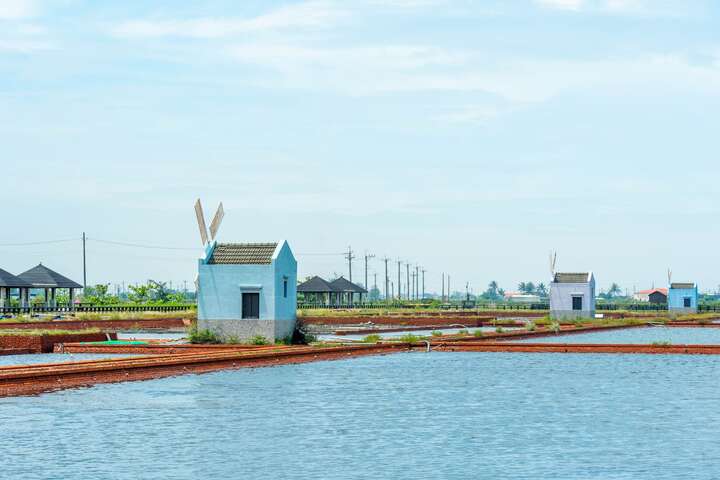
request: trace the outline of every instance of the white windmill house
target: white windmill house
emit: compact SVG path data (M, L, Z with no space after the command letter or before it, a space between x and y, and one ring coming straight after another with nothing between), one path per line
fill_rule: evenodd
M218 243L216 239L218 230L224 216L224 210L221 202L210 226L210 235L208 235L201 203L198 198L195 207L204 253L198 261L197 291L198 295L198 329L211 331L226 341L231 338L243 341L258 336L264 337L269 341L291 337L295 328L297 304L297 263L287 241L260 243Z
M557 253L550 253L550 267L552 278L550 286L550 311L551 317L560 320L566 319L593 318L595 314L595 278L593 272L569 273L561 273L556 271Z

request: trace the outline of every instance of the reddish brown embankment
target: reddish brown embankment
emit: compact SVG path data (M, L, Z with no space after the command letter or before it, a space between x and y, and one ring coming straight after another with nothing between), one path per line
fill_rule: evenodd
M109 334L99 333L86 333L53 335L49 334L33 335L30 334L26 335L20 334L4 335L0 333L0 355L5 354L38 353L47 353L52 352L56 343L83 342L91 342L102 341L116 338L116 334L113 333ZM3 350L8 351L3 354Z
M62 344L55 344L54 353L86 353L99 354L104 353L127 354L160 355L176 354L199 353L210 353L232 351L250 351L278 350L283 348L283 346L273 345L232 345L224 344L220 345L206 344L116 344L92 343L66 343Z
M433 350L456 352L462 351L471 352L514 352L537 353L603 353L626 354L709 354L716 355L720 354L720 345L657 345L635 344L573 344L529 343L459 342L444 343L438 342L432 346Z
M302 317L301 320L304 325L334 326L347 325L365 325L369 324L391 326L405 326L428 327L457 324L461 324L470 327L476 327L480 326L484 323L493 321L496 317L487 315L477 316L466 316L446 315L441 317L433 315L423 316L406 316L352 316Z
M225 369L268 366L350 358L354 356L384 354L400 351L406 351L411 347L406 344L378 344L374 345L364 345L320 348L316 347L287 347L277 348L270 351L228 351L213 353L199 353L136 357L130 358L22 366L0 367L0 396L10 396L27 395L73 387L87 386L98 383L110 383L135 380L145 380L190 373L199 373Z
M146 330L183 330L191 323L187 320L179 318L168 318L166 319L110 320L62 320L47 322L11 322L13 323L0 322L0 330L5 329L17 330L23 329L52 330L50 329L72 330L99 329L103 331Z

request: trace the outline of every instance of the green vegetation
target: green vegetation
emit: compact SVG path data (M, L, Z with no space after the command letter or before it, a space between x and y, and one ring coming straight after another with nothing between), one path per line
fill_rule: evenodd
M270 343L267 338L261 335L256 335L250 339L248 343L252 345L270 345Z
M423 339L422 338L422 337L416 335L410 334L406 334L398 338L399 341L405 343L416 343Z
M101 330L96 328L89 328L91 329L73 330L47 329L16 329L0 330L0 336L58 336L65 335L86 334L101 333Z
M431 336L435 337L439 337L443 336L443 332L435 330L431 332Z
M561 327L559 323L555 321L553 321L548 327L549 331L553 332L554 333L558 333L561 331Z
M670 341L656 341L651 343L652 346L667 347L672 345Z
M188 335L187 337L190 343L197 344L218 344L222 343L219 337L215 333L211 331L206 329L202 330L198 330L197 325L193 323L193 326L188 329Z
M469 335L470 333L468 329L462 329L457 332L458 335Z
M381 341L382 339L380 335L378 334L370 334L366 336L362 339L363 344L364 343L377 343Z
M499 327L496 327L495 332L498 333L503 333L504 331L504 330L501 326L497 326Z
M482 337L484 336L484 332L482 330L478 329L473 332L473 335L478 338Z
M533 321L529 321L526 325L526 330L530 332L532 332L536 330L536 325Z

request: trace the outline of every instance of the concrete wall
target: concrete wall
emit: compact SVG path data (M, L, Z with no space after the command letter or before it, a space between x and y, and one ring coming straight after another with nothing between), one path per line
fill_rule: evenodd
M698 289L697 287L690 289L670 289L668 296L668 310L677 313L696 313L698 306ZM684 308L684 298L689 297L691 298L691 308Z
M558 283L552 282L550 285L550 302L551 316L556 319L593 318L595 314L595 283L594 278L588 283ZM572 297L579 294L583 296L583 309L580 311L574 311L572 307Z

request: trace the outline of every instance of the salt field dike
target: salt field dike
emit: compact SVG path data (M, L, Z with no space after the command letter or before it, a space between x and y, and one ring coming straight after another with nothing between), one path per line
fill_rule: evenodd
M195 479L720 480L720 222L718 131L720 114L720 6L713 0L328 0L174 1L0 0L0 440L0 480Z

